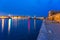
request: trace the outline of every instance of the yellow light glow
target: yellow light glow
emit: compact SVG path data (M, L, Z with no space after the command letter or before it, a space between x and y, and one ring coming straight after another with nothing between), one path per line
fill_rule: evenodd
M8 18L10 17L7 16L0 16L1 19Z
M4 25L4 19L2 19L2 31L3 33Z
M21 17L19 16L15 16L10 18L14 19L21 19Z
M17 17L15 16L13 17L11 18L13 19L17 19Z
M54 15L48 17L48 19L56 22L60 22L60 13L58 13Z
M18 19L21 19L20 15L19 17L18 15Z
M60 22L60 14L56 14L54 17L54 20L58 22Z

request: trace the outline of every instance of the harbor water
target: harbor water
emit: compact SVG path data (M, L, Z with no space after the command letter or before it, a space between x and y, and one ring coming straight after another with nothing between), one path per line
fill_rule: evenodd
M36 40L39 33L40 27L41 29L42 20L38 20L30 19L0 19L0 40Z

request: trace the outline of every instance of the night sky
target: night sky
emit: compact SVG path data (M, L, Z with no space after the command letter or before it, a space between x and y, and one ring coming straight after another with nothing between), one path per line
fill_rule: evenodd
M42 16L46 17L48 15L48 11L51 10L60 10L60 0L0 0L0 15L9 15L7 14L15 15L20 15L25 16L23 15L27 16L31 15L29 16L35 16L33 15L38 16Z

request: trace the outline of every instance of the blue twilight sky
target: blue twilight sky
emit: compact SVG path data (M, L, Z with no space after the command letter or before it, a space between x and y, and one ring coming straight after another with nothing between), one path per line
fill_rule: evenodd
M26 15L35 16L33 15L40 16L45 16L45 18L48 14L48 11L51 10L60 10L60 0L0 0L0 15L9 15L7 14L16 15Z

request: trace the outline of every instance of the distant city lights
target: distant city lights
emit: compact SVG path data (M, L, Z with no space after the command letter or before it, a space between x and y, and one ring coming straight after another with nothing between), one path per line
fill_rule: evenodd
M28 31L30 31L30 19L34 19L34 30L36 27L36 19L41 20L45 18L41 17L37 17L33 16L35 17L25 16L11 16L9 13L9 16L0 16L0 19L2 19L2 33L4 29L4 19L8 19L8 32L10 32L11 24L11 23L13 20L16 27L17 25L18 20L16 19L27 19L28 21Z

